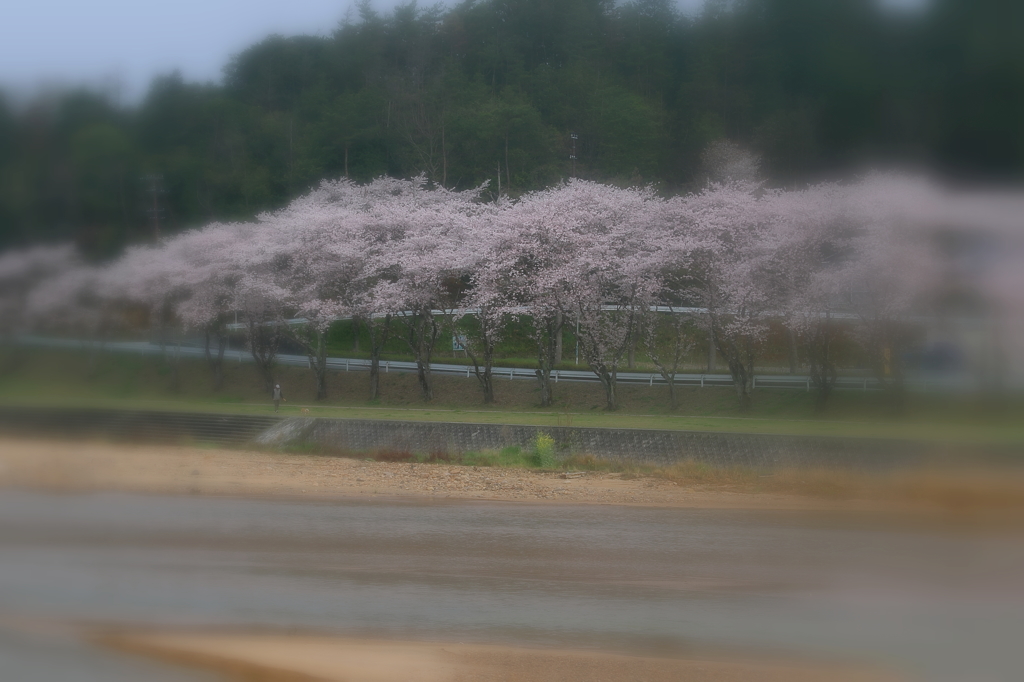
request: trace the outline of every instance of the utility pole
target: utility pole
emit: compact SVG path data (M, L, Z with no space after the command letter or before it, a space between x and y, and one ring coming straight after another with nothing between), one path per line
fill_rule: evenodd
M578 135L574 132L570 134L572 142L572 149L570 157L572 164L572 171L571 175L574 179L576 176L576 143L578 139Z
M142 179L147 185L146 190L150 196L149 197L148 206L145 210L150 219L152 228L153 240L158 242L161 236L160 220L165 214L165 210L161 208L161 202L160 197L167 193L163 186L163 177L159 174L149 174L142 177Z

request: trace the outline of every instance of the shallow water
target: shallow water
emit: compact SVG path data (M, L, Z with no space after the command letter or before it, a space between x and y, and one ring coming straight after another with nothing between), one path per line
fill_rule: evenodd
M1019 535L890 526L882 517L755 511L663 509L487 503L415 503L391 500L300 502L113 494L55 495L0 491L0 618L11 624L43 619L120 623L273 627L392 637L579 647L676 654L739 651L880 664L915 672L928 679L1024 679L1018 648L1024 637L1024 539ZM16 680L91 678L37 675L32 660L46 661L49 647L88 669L111 668L96 680L164 679L130 672L120 676L110 655L20 630L0 631L0 656L13 649L12 638L31 638L37 655L22 655ZM167 671L168 680L183 679L178 671Z

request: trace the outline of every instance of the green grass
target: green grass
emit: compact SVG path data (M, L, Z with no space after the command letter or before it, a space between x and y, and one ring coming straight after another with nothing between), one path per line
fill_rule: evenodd
M665 387L620 385L621 410L610 413L604 410L603 392L598 384L559 383L555 386L556 407L539 408L536 381L497 379L498 405L483 406L475 378L435 376L435 401L427 404L420 399L414 374L383 374L380 400L366 401L367 373L330 374L330 399L322 404L313 400L312 373L303 368L280 368L277 376L289 401L282 406L281 415L298 416L305 407L311 416L363 419L527 424L531 425L684 430L784 434L891 437L947 442L1024 445L1024 404L1019 397L991 400L912 395L897 410L881 392L837 391L827 411L816 410L812 395L799 390L758 389L751 412L740 412L732 389L687 387L679 388L680 408L674 412L669 408ZM147 409L245 414L271 414L273 410L252 364L227 364L224 388L213 392L205 361L182 360L177 370L159 358L106 354L91 357L87 352L2 350L7 356L0 358L0 404Z

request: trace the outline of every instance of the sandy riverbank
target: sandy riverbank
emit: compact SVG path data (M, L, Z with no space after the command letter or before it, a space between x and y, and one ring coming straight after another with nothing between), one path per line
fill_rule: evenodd
M479 467L432 463L390 463L339 457L183 446L137 445L0 437L0 486L53 491L119 491L324 499L355 496L634 505L699 508L826 510L868 510L997 513L1002 520L1024 514L1024 477L1003 472L918 474L879 481L877 490L861 479L852 487L849 475L807 472L807 478L817 477L811 493L762 492L758 483L739 485L648 476L626 476L617 473L585 472L565 477L563 473L492 467ZM795 481L805 474L790 472L786 475Z
M560 473L489 467L378 462L348 458L181 446L136 445L0 438L0 486L72 492L110 490L180 494L309 497L368 496L642 505L723 508L819 509L861 504L851 500L840 502L802 496L728 491L711 486L687 485L653 477L630 478L615 474L589 472L576 478L562 478Z
M634 656L611 653L456 643L408 642L301 635L199 633L160 633L105 636L101 641L120 650L152 656L170 662L219 671L234 679L267 682L409 682L577 682L641 680L648 682L819 682L885 682L906 679L884 671L838 665L780 661Z
M683 486L657 478L623 478L618 474L587 473L577 478L562 478L559 473L488 467L367 461L349 458L179 446L136 445L0 438L0 485L61 491L115 490L185 494L330 497L347 496L421 497L541 502L545 501L699 507L816 507L818 502L793 496L737 493Z

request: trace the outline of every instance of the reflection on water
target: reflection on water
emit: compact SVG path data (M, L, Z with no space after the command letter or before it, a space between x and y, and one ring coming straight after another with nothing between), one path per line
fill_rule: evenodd
M1019 536L892 528L877 520L814 516L786 512L537 506L490 503L413 503L389 501L294 502L118 495L62 496L3 491L0 495L0 614L8 620L50 618L185 625L272 626L361 634L671 652L739 648L896 665L934 679L962 679L984 670L992 679L1020 679L1024 669L1016 654L1024 629L1024 542ZM0 638L0 651L14 646Z

